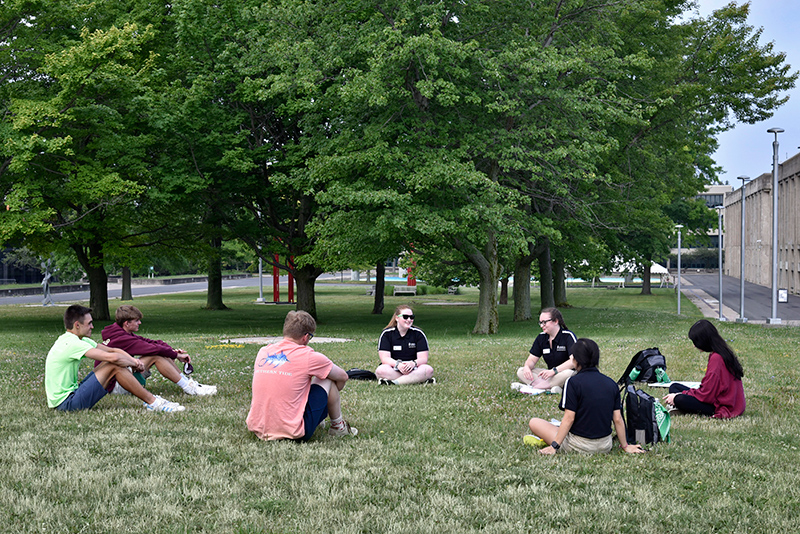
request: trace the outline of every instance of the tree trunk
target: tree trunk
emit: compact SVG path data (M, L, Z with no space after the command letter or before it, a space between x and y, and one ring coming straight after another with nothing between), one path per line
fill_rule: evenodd
M541 309L549 307L554 307L555 303L553 287L553 279L549 240L545 240L543 244L542 250L537 256L539 267L541 281L540 296L540 301Z
M212 239L212 249L209 254L208 261L207 301L206 309L213 310L223 310L228 309L223 302L222 279L222 265L220 251L222 242L221 238L216 237Z
M121 301L128 301L133 300L131 282L132 284L131 276L131 272L129 267L122 267L122 280Z
M102 245L96 243L92 243L85 246L77 245L73 245L72 247L89 280L90 290L90 297L89 306L92 310L92 315L93 319L103 321L110 320L110 313L108 303L108 278L104 266L104 256L102 250Z
M317 312L315 298L315 282L317 277L322 274L322 270L312 265L305 265L301 268L295 269L294 274L297 288L296 305L296 309L300 311L306 311L317 321Z
M643 271L643 281L642 286L641 295L651 295L651 280L650 282L651 275L652 261L645 261Z
M508 276L505 276L500 279L500 288L499 305L508 305Z
M377 262L376 267L374 302L372 314L382 314L384 307L385 272L385 261L383 260Z
M566 288L566 278L564 261L561 259L556 259L552 261L553 267L553 286L555 306L560 308L569 306L567 299Z
M514 278L515 282L513 287L514 313L513 319L515 322L520 321L526 321L532 319L531 307L530 284L530 279L532 256L528 256L523 258L518 258L515 263L514 274Z
M497 285L500 271L497 250L497 241L494 233L490 231L484 253L482 253L473 246L466 250L460 249L471 263L475 266L479 274L479 291L478 316L472 334L496 334L499 330L499 319L497 303L498 294Z

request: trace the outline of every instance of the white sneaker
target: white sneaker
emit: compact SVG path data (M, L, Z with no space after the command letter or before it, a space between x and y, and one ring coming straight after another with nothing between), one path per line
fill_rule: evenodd
M198 382L193 379L188 379L188 385L183 388L185 393L189 395L204 396L208 396L217 394L217 386L199 384Z
M524 384L517 382L511 382L511 389L518 392L531 395L538 395L543 393L547 390L534 388L530 385Z
M145 407L148 411L170 413L181 412L185 410L185 407L177 403L168 401L160 396L156 395L153 404L143 403Z
M550 393L553 394L561 394L563 390L562 389L560 386L554 386L550 389Z

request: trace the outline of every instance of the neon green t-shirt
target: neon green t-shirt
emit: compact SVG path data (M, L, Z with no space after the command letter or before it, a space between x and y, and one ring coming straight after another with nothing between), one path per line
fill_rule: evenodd
M87 337L81 338L70 332L66 332L55 341L47 356L45 364L45 389L49 408L56 408L74 391L79 388L78 373L81 359L88 350L96 347L97 343Z

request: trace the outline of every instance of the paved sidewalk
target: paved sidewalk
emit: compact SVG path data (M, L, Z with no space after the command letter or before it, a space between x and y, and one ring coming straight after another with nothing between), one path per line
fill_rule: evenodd
M704 273L692 274L684 273L681 278L681 292L708 318L719 319L719 277L717 273ZM744 294L744 312L748 323L761 324L767 325L767 320L771 315L771 288L746 282ZM722 313L725 320L730 321L736 321L740 316L739 310L741 299L739 279L723 275L722 289L723 305ZM777 303L777 317L781 319L781 325L800 326L800 296L794 295L789 295L787 303Z

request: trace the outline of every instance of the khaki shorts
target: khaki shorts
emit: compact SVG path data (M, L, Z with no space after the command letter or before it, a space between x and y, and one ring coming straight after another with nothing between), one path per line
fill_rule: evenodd
M591 439L568 433L561 445L561 450L568 452L576 452L586 454L607 453L611 451L612 445L612 434L602 438Z

